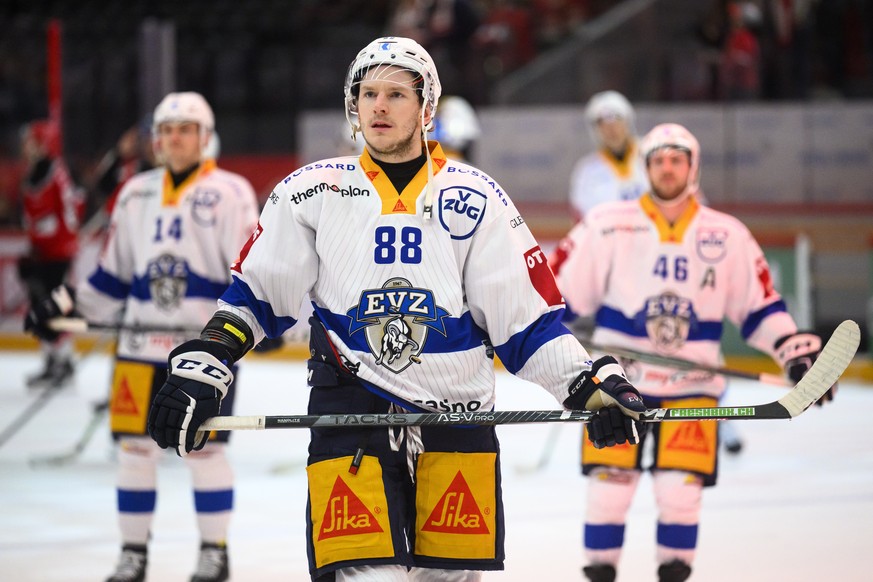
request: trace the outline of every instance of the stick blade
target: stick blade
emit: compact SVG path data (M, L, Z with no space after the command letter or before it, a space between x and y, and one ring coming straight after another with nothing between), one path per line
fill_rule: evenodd
M854 357L860 343L860 329L857 323L851 320L845 320L836 329L822 350L812 367L796 386L787 394L778 400L779 404L787 410L791 418L797 417L822 397L846 370Z

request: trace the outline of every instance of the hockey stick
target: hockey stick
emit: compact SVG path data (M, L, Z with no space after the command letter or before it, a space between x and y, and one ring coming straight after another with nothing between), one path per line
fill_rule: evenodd
M728 377L751 380L773 385L788 387L792 387L789 381L781 375L776 374L749 372L723 367L706 365L683 359L638 351L626 348L601 344L587 340L580 340L583 345L587 349L598 351L614 356L641 362L672 368L684 371L698 371Z
M50 386L43 389L35 399L11 422L5 427L0 435L0 448L19 431L24 426L31 420L53 399L55 395L62 391L64 387L54 387ZM104 346L109 343L111 338L97 339L77 361L76 364L78 366L92 355L101 351Z
M109 404L108 399L95 404L92 410L92 414L90 419L84 430L72 449L64 453L41 457L33 457L29 462L32 467L45 466L61 466L73 461L81 454L89 443L93 435L102 423L104 415L108 410Z
M78 318L59 317L49 320L48 325L52 330L60 332L77 333L84 333L89 331L112 332L126 331L139 332L193 333L200 333L202 328L194 328L176 327L178 328L141 325L107 324L102 324L90 322L84 319Z
M841 376L853 359L860 342L860 329L855 321L847 320L839 325L808 372L794 388L777 400L765 404L725 407L657 408L648 410L641 415L641 420L649 422L704 420L724 420L791 419L797 417L822 397ZM203 423L200 430L256 430L286 428L327 428L356 427L489 425L558 422L577 422L589 420L597 413L590 411L546 410L542 411L501 411L479 412L360 414L261 416L236 416L214 417Z
M562 426L556 423L551 425L540 455L537 461L534 465L515 465L516 472L520 474L530 474L538 472L545 468L548 464L556 447Z
M787 378L777 374L748 372L724 367L709 366L678 358L643 352L626 348L601 344L594 342L589 339L580 339L581 343L588 349L635 361L643 362L677 369L681 371L700 372L728 377L750 380L768 384L786 387L792 387ZM539 459L535 465L520 465L516 467L518 473L529 474L544 469L555 449L561 425L556 423L551 428L543 447ZM736 435L736 430L732 428L730 440L725 439L726 446L730 452L737 451L743 446Z
M47 386L41 391L37 398L32 401L17 417L13 419L0 434L0 448L46 406L53 396L60 392L61 388Z

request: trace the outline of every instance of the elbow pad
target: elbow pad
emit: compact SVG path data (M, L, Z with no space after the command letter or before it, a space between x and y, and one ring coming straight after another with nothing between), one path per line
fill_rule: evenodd
M233 360L228 366L238 361L250 350L254 347L254 335L251 329L243 319L232 313L224 311L217 311L206 325L199 336L201 340L218 342L226 347Z

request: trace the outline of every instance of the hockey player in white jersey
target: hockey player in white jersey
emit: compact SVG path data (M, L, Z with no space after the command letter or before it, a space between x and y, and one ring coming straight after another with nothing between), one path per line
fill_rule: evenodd
M822 346L816 334L799 332L781 297L773 287L767 261L748 229L735 218L701 205L695 195L699 186L700 148L696 138L681 125L665 124L655 127L640 143L652 189L638 200L604 204L595 209L568 234L569 254L556 279L568 304L576 313L595 317L593 341L656 354L674 356L712 366L721 364L720 341L724 317L738 326L747 344L773 357L796 383L809 368ZM702 488L716 484L718 443L716 421L660 423L649 434L654 440L653 482L658 509L657 546L658 575L661 582L680 582L689 578L696 545ZM641 474L641 446L631 445L597 450L582 441L582 472L590 477L583 541L589 564L583 571L594 582L613 582L624 536L625 518ZM648 407L715 406L725 387L723 377L638 363L628 367L629 378L640 390Z
M258 227L233 268L233 282L200 338L180 345L170 355L171 375L155 400L148 430L157 443L186 455L201 445L196 428L219 410L234 363L265 335L275 337L296 323L301 299L308 292L312 299L309 414L491 411L495 405L495 352L509 371L543 386L568 408L601 409L592 425L597 447L638 439L639 396L612 357L594 361L560 322L563 303L543 254L509 198L496 181L479 169L447 158L438 142L424 142L441 94L437 73L428 52L411 39L388 37L374 40L351 61L345 85L346 112L354 131L362 133L367 147L360 156L326 159L297 169L276 186L263 210ZM397 430L367 427L311 430L308 465L307 549L312 580L479 581L482 570L502 570L504 531L498 445L494 427L426 427Z
M219 169L206 149L215 126L212 110L200 93L169 93L156 108L153 119L154 146L162 166L136 175L123 186L112 214L108 236L96 270L77 287L75 298L64 286L55 290L53 301L31 316L44 328L49 318L75 310L91 322L120 326L110 405L111 430L118 443L117 503L123 546L120 561L109 582L143 581L146 575L147 551L157 491L156 468L162 452L145 434L150 402L167 377L166 357L172 347L189 338L210 319L218 298L230 284L228 268L257 225L258 203L251 185L244 177ZM223 451L228 433L218 433L203 450L184 458L191 472L201 545L200 560L191 582L218 582L228 579L226 539L233 501L233 473ZM234 389L229 386L222 413L231 413Z
M598 149L582 157L573 168L570 183L570 202L577 221L582 219L597 205L605 202L636 199L648 189L648 179L638 150L635 125L635 112L629 101L621 94L615 91L605 91L593 95L587 103L584 116Z

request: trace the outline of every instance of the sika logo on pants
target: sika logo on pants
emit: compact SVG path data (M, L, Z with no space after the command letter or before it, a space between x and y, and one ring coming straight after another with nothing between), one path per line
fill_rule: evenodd
M388 506L383 486L381 465L375 457L364 455L357 476L348 472L352 457L348 456L319 462L307 467L311 511L312 540L317 568L336 562L360 558L377 558L392 557L394 552L388 512Z
M494 559L495 553L497 508L496 487L496 453L457 453L425 452L419 457L417 469L415 553L419 555L455 559Z

